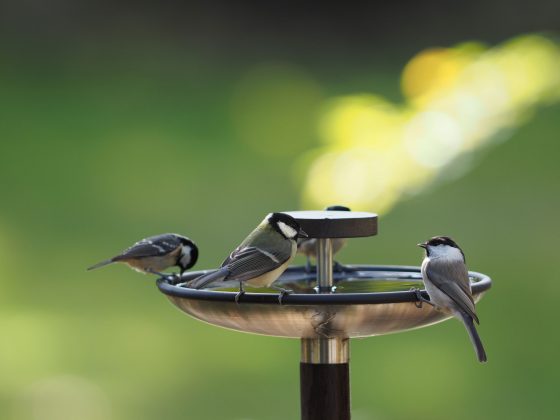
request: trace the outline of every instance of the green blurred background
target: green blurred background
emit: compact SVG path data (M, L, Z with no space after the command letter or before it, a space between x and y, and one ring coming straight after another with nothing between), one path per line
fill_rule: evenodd
M317 118L327 100L342 95L371 91L399 104L402 99L399 83L403 65L421 49L476 39L494 44L525 32L557 30L558 2L474 2L449 9L442 0L407 7L387 4L353 7L282 5L271 8L225 3L152 5L148 3L74 2L58 0L51 3L31 2L2 3L0 23L0 419L283 419L299 417L299 342L237 333L205 325L178 312L157 289L154 280L117 265L87 274L84 268L115 253L142 237L163 232L178 232L193 238L202 250L197 268L214 268L269 211L301 209L305 162L300 156L318 146ZM559 152L560 105L542 107L509 138L477 155L473 169L460 179L442 183L401 202L381 218L379 236L352 241L339 258L349 263L418 265L423 255L414 244L436 234L451 234L464 248L471 269L491 275L495 285L479 305L480 331L489 355L489 364L477 365L465 331L456 320L408 333L352 341L352 415L356 420L425 418L494 419L557 418L556 396L559 374L557 328L560 269L557 264L560 202Z

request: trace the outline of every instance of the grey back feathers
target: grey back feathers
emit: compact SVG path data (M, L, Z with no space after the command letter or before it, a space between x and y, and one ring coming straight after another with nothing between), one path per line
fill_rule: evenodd
M296 221L289 216L281 213L273 213L254 229L243 241L223 262L220 269L214 272L195 279L190 283L189 287L198 289L215 282L233 280L241 282L256 278L277 269L293 257L295 249L295 239L300 229ZM290 238L289 236L281 224L285 225L297 232L295 238Z
M461 249L451 238L444 236L437 236L419 245L426 249L426 256L422 265L422 274L426 289L433 304L440 309L456 317L462 321L467 330L480 362L487 361L486 353L474 324L479 322L476 311L464 255Z
M118 256L114 257L114 261L131 258L137 258L159 256L165 255L175 250L183 244L182 239L189 239L175 234L163 234L146 238L139 241L124 251Z
M88 268L89 271L115 262L125 262L133 260L142 260L142 259L163 257L176 254L178 258L170 264L180 266L182 271L186 270L194 265L198 258L198 247L188 238L181 235L170 233L148 237L137 242L119 254L107 260L103 261Z
M464 264L450 264L449 262L436 259L432 259L425 265L425 274L431 283L451 299L457 305L459 309L466 313L479 323L478 317L475 312L475 306L470 287L467 269Z

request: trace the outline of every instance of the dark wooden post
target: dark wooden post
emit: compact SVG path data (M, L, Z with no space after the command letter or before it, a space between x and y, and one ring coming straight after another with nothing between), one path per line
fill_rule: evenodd
M301 413L301 420L350 420L350 414L349 363L327 364L302 363L300 365Z

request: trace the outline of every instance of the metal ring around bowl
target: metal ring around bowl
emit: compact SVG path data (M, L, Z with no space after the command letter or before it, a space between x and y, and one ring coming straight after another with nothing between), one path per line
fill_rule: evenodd
M287 294L282 302L287 305L341 304L345 305L356 304L378 304L412 302L418 302L416 294L412 291L395 291L393 292L356 293L345 293L341 294L333 293L302 294L294 293ZM169 278L163 277L157 280L158 287L162 293L175 297L209 301L235 302L236 292L217 291L206 289L192 289L185 287L180 287L170 282ZM375 273L390 273L393 277L421 280L420 267L410 266L360 265L350 265L345 267L351 270L347 273L355 276L362 272ZM490 276L469 270L469 276L476 281L471 282L472 291L475 296L486 291L492 286ZM278 293L245 293L242 303L274 304L278 305ZM317 277L312 273L306 273L303 266L292 266L287 269L277 282L279 285L286 281L286 277L299 273L311 280ZM214 270L206 270L183 274L181 281L186 282ZM423 297L428 298L427 293L422 289ZM336 283L338 273L334 275ZM402 273L399 277L398 273Z
M159 288L175 306L196 319L218 326L239 331L264 335L294 338L341 338L364 337L398 332L426 326L448 319L451 315L435 310L431 305L415 306L418 302L416 293L407 290L384 292L352 293L294 293L285 296L281 305L278 300L278 293L245 293L239 303L235 302L236 292L192 289L171 284L170 278L161 278L156 282ZM338 273L333 277L335 281L348 277L359 280L363 278L380 283L388 279L407 279L418 288L422 287L420 267L358 265L347 267L348 272ZM292 281L305 282L310 285L315 283L316 274L305 272L304 267L291 267L277 280L280 285L288 284ZM489 276L475 272L469 272L474 297L477 302L492 285ZM180 280L187 281L209 271L185 273ZM428 297L424 290L423 296Z

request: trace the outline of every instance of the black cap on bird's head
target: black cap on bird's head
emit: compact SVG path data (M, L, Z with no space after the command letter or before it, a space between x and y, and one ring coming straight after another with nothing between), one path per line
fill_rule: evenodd
M326 207L325 210L328 211L351 211L351 209L345 206L339 205L331 205L333 206Z
M188 238L184 236L177 234L173 234L179 241L180 243L184 245L188 245L192 244L192 241Z
M429 248L434 247L443 246L447 246L455 248L459 250L463 256L463 260L465 258L463 252L459 246L454 240L447 236L435 236L425 242L417 244L420 247L425 248L427 255L430 255Z
M423 243L418 244L419 247L425 248L428 246L434 246L445 245L460 249L460 248L454 240L449 237L445 236L436 236L427 241Z
M291 216L285 213L271 213L267 218L268 223L272 226L275 230L286 238L295 240L299 237L305 237L309 236L303 230L300 226L298 222Z
M181 274L195 265L198 259L199 253L198 248L194 242L188 238L180 235L176 235L182 245L182 248L177 261L177 266L181 269Z

